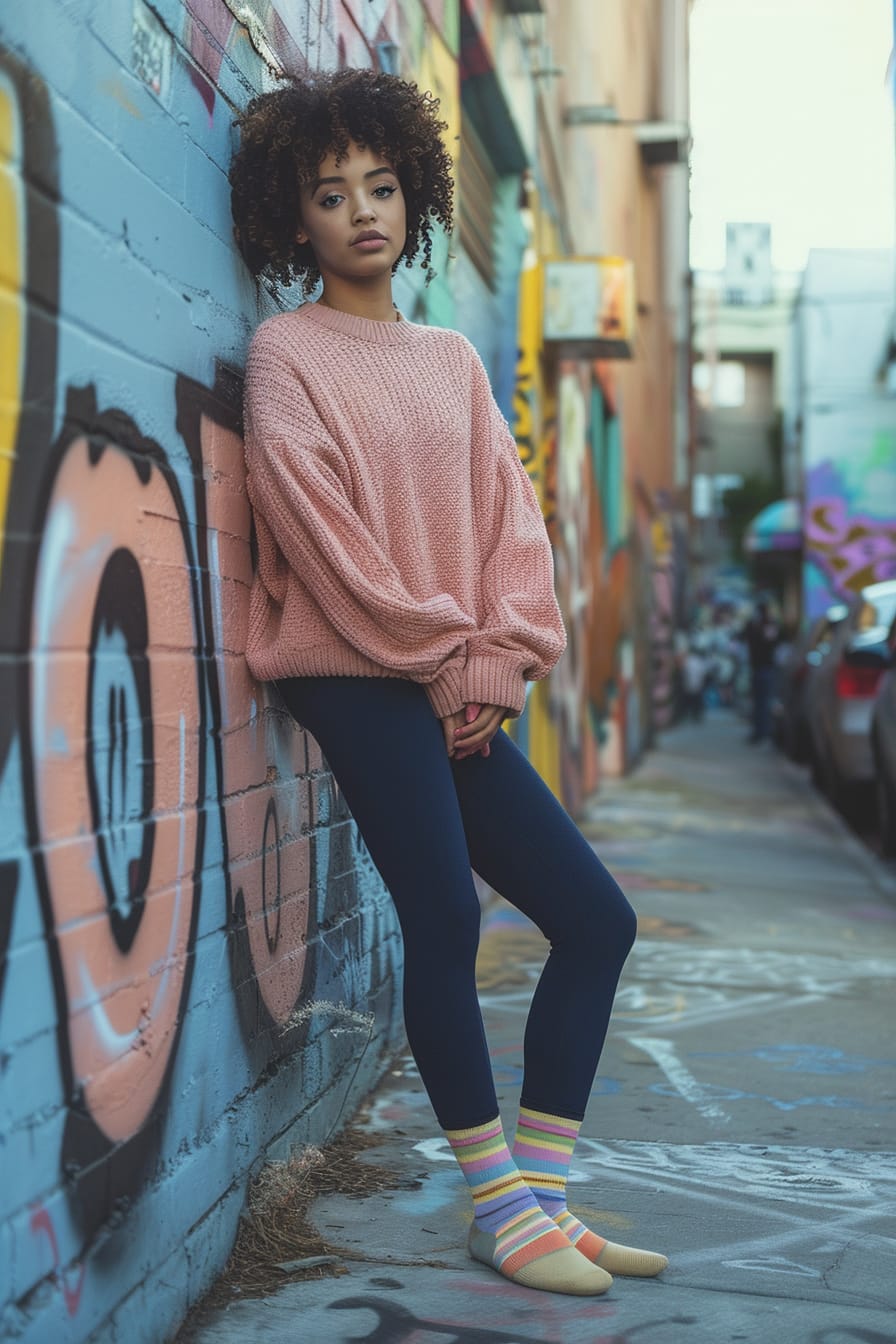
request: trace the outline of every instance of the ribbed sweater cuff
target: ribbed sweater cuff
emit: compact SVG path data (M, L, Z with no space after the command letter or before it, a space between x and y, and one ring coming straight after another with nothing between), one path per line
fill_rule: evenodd
M424 687L435 715L440 719L460 711L465 705L462 689L462 663L456 661L445 665L431 682L426 683Z
M464 703L488 704L502 706L510 710L514 717L521 713L526 700L526 683L517 661L508 661L506 655L494 654L472 654L468 658L462 679L462 691Z

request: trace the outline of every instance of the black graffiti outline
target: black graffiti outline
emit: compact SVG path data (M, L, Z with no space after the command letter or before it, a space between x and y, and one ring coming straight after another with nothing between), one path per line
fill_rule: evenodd
M100 581L90 637L86 727L87 731L88 794L111 931L119 950L126 954L131 949L143 915L145 890L151 870L156 827L152 809L155 787L155 764L152 739L152 699L150 663L148 653L148 624L145 591L138 561L131 551L119 548L108 558ZM96 766L94 744L98 735L94 717L98 669L96 653L102 627L120 629L126 638L130 668L138 698L142 731L140 758L142 782L140 819L142 836L140 857L129 864L128 883L129 910L124 915L111 896L116 886L106 833L115 824L113 815L103 816L103 796ZM116 760L127 763L127 716L120 685L108 708L110 738L107 773L111 776ZM106 808L114 790L114 782L110 777L105 793ZM130 589L130 601L120 602L121 587ZM119 753L112 750L117 734L123 739Z
M11 934L13 909L19 881L20 865L18 859L0 860L0 1002L2 1002L3 986L7 969L8 955L7 951Z
M377 1322L371 1334L351 1337L355 1344L402 1344L410 1339L415 1331L422 1330L445 1337L446 1344L548 1344L548 1342L532 1336L464 1325L418 1317L409 1309L398 1303L378 1297L362 1295L337 1300L328 1304L329 1310L370 1310L377 1314Z
M273 954L279 945L281 920L282 878L280 840L280 824L274 797L270 796L267 804L263 828L261 874L262 911L266 940L269 952ZM275 922L273 934L270 927L269 917L267 872L269 852L271 848L268 836L270 822L273 829L273 850L276 863L275 870L276 874L274 898Z
M369 1310L376 1313L377 1321L372 1333L362 1336L351 1336L352 1344L407 1344L415 1331L424 1331L445 1337L445 1344L556 1344L553 1340L490 1328L484 1330L476 1326L419 1317L400 1303L370 1295L358 1295L339 1299L328 1304L328 1310ZM637 1337L643 1337L654 1330L671 1326L692 1326L698 1323L699 1317L687 1315L675 1315L639 1324L623 1333L599 1334L600 1344L630 1344ZM876 1337L865 1339L859 1336L863 1344L886 1344Z

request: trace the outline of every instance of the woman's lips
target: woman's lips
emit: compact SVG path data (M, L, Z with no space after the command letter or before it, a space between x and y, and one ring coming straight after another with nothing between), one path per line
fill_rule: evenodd
M386 239L381 237L374 237L360 240L351 245L356 249L364 251L374 251L378 250L386 245Z

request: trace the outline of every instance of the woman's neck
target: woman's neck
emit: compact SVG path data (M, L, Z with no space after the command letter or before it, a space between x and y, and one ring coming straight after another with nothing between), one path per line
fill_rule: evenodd
M323 305L353 316L360 317L375 321L398 321L400 316L394 304L391 289L391 282L384 286L380 285L369 291L328 279L318 302Z

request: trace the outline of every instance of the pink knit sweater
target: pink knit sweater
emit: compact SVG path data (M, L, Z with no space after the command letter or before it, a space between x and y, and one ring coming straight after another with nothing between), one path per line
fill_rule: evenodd
M537 500L474 347L457 332L405 322L374 322L311 303L262 322L252 340L245 381L245 440L249 490L258 536L258 572L251 592L247 658L254 676L264 680L306 675L392 676L424 683L434 713L441 718L472 702L501 705L518 715L525 701L525 681L544 678L565 648L565 635L553 588L552 554Z

